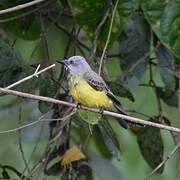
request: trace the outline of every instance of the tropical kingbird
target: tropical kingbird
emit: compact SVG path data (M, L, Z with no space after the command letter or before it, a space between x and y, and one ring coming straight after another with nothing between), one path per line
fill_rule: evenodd
M62 61L57 61L62 64L63 64L68 71L68 83L70 92L74 99L79 103L83 105L88 107L99 108L118 111L123 114L128 114L120 108L120 103L102 78L102 77L92 70L90 66L84 58L80 56L73 56L69 58ZM126 121L120 118L119 123L125 128L129 127L128 126Z

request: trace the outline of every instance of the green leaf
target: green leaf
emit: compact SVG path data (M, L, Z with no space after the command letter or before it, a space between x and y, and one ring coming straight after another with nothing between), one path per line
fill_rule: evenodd
M99 120L100 120L102 115L99 113L92 112L81 109L80 110L79 108L78 113L81 119L88 123L89 124L93 125L97 124Z
M93 153L91 153L89 154L90 158L89 163L91 167L95 173L99 178L99 179L104 180L122 180L120 171L116 168L110 160L107 160L100 157Z
M7 177L7 179L9 175L8 172L12 172L10 174L14 173L13 174L13 178L15 177L14 174L15 175L19 178L26 178L24 175L15 168L13 166L5 165L1 165L0 163L0 169L4 170L2 171L2 175ZM11 179L11 178L12 177L8 178ZM29 180L29 178L26 179Z
M163 158L163 153L164 147L161 135L159 130L160 129L147 127L142 130L141 131L141 132L137 134L137 141L142 155L151 168L153 169L162 162ZM161 173L162 173L164 168L164 166L163 166L156 172Z
M3 23L2 25L4 29L8 32L10 32L21 38L25 40L35 40L39 38L40 37L41 29L39 19L33 14L34 15L27 16L23 16L20 18L13 21L8 21L7 23ZM33 10L34 7L28 7L30 8L22 9L22 10L4 14L0 15L0 18L2 21L10 18L13 18ZM30 0L17 0L15 1L5 1L4 3L0 4L0 9L6 9L8 8L17 6L18 4L22 4L28 2L30 2Z
M94 142L97 149L101 155L102 156L106 159L110 159L112 158L112 154L105 143L104 139L100 130L98 126L99 125L95 125L94 127L93 125L93 130L92 137ZM102 143L99 143L100 142Z
M0 64L1 62L0 68L0 72L6 71L8 69L16 67L20 67L22 64L22 58L20 52L16 50L16 49L12 47L7 43L3 41L0 41Z
M22 71L22 65L23 63L21 55L19 52L8 44L2 41L0 41L0 86L3 87L4 87L14 82Z
M175 67L174 62L175 62L174 58L172 54L166 47L161 44L155 52L157 57L157 60L160 71L161 76L167 90L168 89L174 90L175 86L175 77L172 72L174 71Z
M3 178L6 179L10 179L10 177L7 171L5 170L7 169L3 169L2 174Z
M153 30L164 45L171 49L177 57L180 57L180 30L179 32L180 26L180 2L176 0L169 1L163 0L159 0L149 1L143 0L142 7L145 15L151 26Z
M1 0L0 7L0 9L4 9L9 8L15 5L15 3L11 1L12 2L5 0Z
M133 16L133 17L128 23L125 29L125 34L127 38L123 41L121 42L120 47L120 61L122 69L124 72L121 76L121 77L120 81L130 89L136 88L138 85L140 79L143 75L147 68L148 62L147 53L149 53L150 47L150 29L144 18L144 17L141 16L137 14Z
M92 1L90 0L69 0L70 9L78 24L84 29L88 36L91 40L93 39L94 31L96 30L97 26L101 20L104 15L105 11L110 10L107 18L106 21L101 28L98 41L98 44L101 49L103 48L106 40L109 29L110 22L112 11L110 1L98 0L97 0L92 3ZM137 0L131 0L130 2L126 0L123 0L119 1L117 12L114 21L114 23L111 36L111 41L109 42L112 42L117 39L118 35L119 36L123 29L123 27L127 20L131 15L134 11L137 6L137 2L140 2Z
M123 97L126 97L133 102L135 101L135 100L132 93L130 91L127 87L123 86L123 83L122 83L118 80L114 81L111 81L107 82L108 86L111 87L112 92L116 95Z
M37 39L40 38L41 29L40 27L40 23L36 17L34 16L30 16L22 18L12 22L10 22L4 26L6 30L11 32L17 36L25 40L30 40L32 41Z
M60 162L56 162L58 163L55 163L47 169L45 169L45 174L49 176L59 176L63 170L64 167L60 165L62 164Z
M3 41L0 41L0 85L1 87L5 87L17 81L34 73L35 69L29 66L28 66L23 62L22 57L19 51L12 47L7 43ZM22 90L26 92L33 92L37 84L37 81L35 80L30 80L16 86L16 89L21 91Z
M168 105L171 106L178 107L178 93L179 92L168 89L166 89L158 87L159 88L156 88L157 95Z
M30 93L34 93L34 90L35 92L37 85L38 87L38 79L37 77L33 77L32 79L20 84L17 86L16 87L17 90L26 92ZM35 68L33 68L28 65L24 65L22 68L22 72L18 75L18 79L16 80L19 80L24 78L28 76L33 74L35 72Z
M80 160L82 161L77 161L72 163L72 166L75 172L80 175L79 178L80 179L91 180L95 179L93 177L92 170L89 164L87 163L89 162L84 161Z
M119 160L120 146L117 136L111 126L107 120L108 119L104 119L104 120L99 121L98 126L101 133L103 139L107 147L113 156L117 157Z
M39 88L40 94L41 96L54 97L56 92L55 90L55 86L54 83L51 78L49 74L48 73L44 73L39 79ZM43 101L39 101L39 110L43 113L45 113L49 111L52 106L52 103L48 103Z
M173 140L176 146L177 145L178 145L180 141L180 134L172 131L171 133ZM168 117L163 116L162 118L165 124L168 124L166 125L171 126L171 122L170 119L166 118ZM178 153L180 153L180 150L178 150Z

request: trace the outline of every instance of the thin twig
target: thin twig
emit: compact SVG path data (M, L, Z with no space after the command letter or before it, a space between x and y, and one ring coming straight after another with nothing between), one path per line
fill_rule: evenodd
M129 122L139 124L146 126L154 127L156 128L163 129L174 132L179 133L180 133L180 129L172 126L169 126L161 124L148 121L147 121L137 118L125 115L113 112L105 110L104 112L103 110L103 115L111 116L114 117L127 120ZM21 92L8 89L4 88L0 88L0 92L13 95L36 100L39 100L56 104L73 107L76 108L77 106L77 104L64 101L55 99L53 98L41 96ZM81 108L89 111L98 113L100 112L99 109L90 108L88 107L82 106ZM33 123L35 123L34 121ZM18 128L17 130L19 130Z
M30 169L28 165L28 163L25 157L22 144L22 140L21 135L22 137L21 130L19 130L19 134L18 139L19 149L24 163L25 167L28 171L30 174ZM20 105L19 112L19 119L18 117L19 121L19 125L21 122L22 117L21 119L22 113L22 105ZM22 173L21 178L24 177L24 173Z
M44 119L40 118L36 121L34 121L30 123L23 125L19 127L3 131L0 131L0 134L9 133L11 133L16 132L20 130L36 124L41 122L45 122L58 121L64 121L74 114L75 113L70 113L72 114L68 114L67 116L61 118L53 119Z
M6 87L6 89L9 89L22 83L23 82L24 82L34 77L38 77L38 75L56 66L54 65L56 64L53 64L49 66L39 71L38 72L39 68L39 65L33 74L18 81Z
M89 59L91 59L89 60L93 59L94 55L96 54L97 44L98 37L100 32L101 28L105 22L108 16L110 3L111 1L109 3L109 0L106 4L106 6L104 8L103 13L102 13L100 22L98 23L96 28L95 29L93 37L94 37L93 40L92 46Z
M66 34L67 36L71 36L71 38L75 39L75 36L74 36L70 33L69 32L65 27L55 21L52 17L48 16L47 18L54 23L55 26ZM83 43L78 39L77 38L77 43L82 46L82 47L88 51L90 51L90 48Z
M99 70L98 73L100 76L101 73L102 65L105 54L109 43L112 30L112 28L113 24L116 11L119 0L117 0L113 10L111 20L109 29L107 38L104 49L103 48L103 52L100 60Z
M40 48L38 46L40 45L41 39L38 39L38 40L32 52L28 61L29 62L30 62L37 49ZM47 34L54 25L54 22L53 22L47 27L46 28L46 29ZM57 19L53 21L55 21L55 22L61 17L63 12L61 12L57 17Z
M49 143L49 141L46 145L45 149L44 147L45 151L45 152L41 154L43 154L36 164L31 168L31 174L27 175L30 177L33 177L33 179L35 179L34 176L34 173L40 168L42 168L40 167L44 164L46 164L47 160L48 160L51 147L50 148L51 145ZM44 117L43 115L40 119L43 117Z
M60 136L62 133L62 131L58 131L60 132L58 133L57 134L54 138L53 136L53 139L50 140L49 143L50 144L54 143ZM64 128L65 126L66 125L70 122L68 121L67 121L63 122L63 124L61 126L61 130L63 126ZM72 111L70 116L71 116L76 112L74 111L75 112ZM68 116L67 119L69 119Z
M45 166L47 165L47 161L50 154L49 155L50 151L50 148L53 142L54 144L54 141L53 141L49 141L46 148L44 149L46 150L44 154L40 159L38 163L31 169L31 176L35 177L32 175L36 173L37 174L38 174L37 171L41 168L43 167L41 166ZM61 119L65 118L66 119L62 122L61 129L60 127L58 135L61 134L61 131L68 122L68 118L70 117L70 114L69 114L65 116ZM51 140L55 140L54 138L58 137L56 136ZM33 179L38 179L37 177Z
M32 151L29 159L28 160L28 164L30 164L30 163L33 158L35 151L36 151L39 144L43 129L43 124L41 124L40 132L38 133L38 137L36 141ZM28 171L28 174L26 178L26 179L23 180L29 179L27 177L30 177L31 171ZM25 173L27 169L26 167L23 171Z
M14 7L9 8L2 10L0 10L0 15L3 14L4 14L16 11L29 7L35 5L44 1L46 0L35 0L33 1L19 5L18 5Z
M128 71L129 72L133 72L139 64L143 62L153 53L158 49L161 44L159 43L161 42L158 42L154 49L153 49L148 52L143 55L145 56L143 56L136 61L130 68Z
M30 178L32 176L33 176L38 169L41 168L42 165L45 164L49 156L49 150L46 150L48 151L44 153L44 154L40 159L36 165L35 163L35 165L31 170ZM48 149L49 143L46 148L44 149Z
M152 177L155 173L156 172L171 158L176 152L180 147L180 143L175 146L175 147L167 157L165 158L164 159L154 170L153 168L153 171L148 174L144 179L145 180L149 180L147 179L151 178L151 175Z
M21 18L28 16L37 11L43 8L51 3L54 3L52 2L56 0L51 0L53 1L50 1L46 3L43 4L43 5L31 10L27 12L25 12L19 15L4 19L0 20L0 24L9 22L14 21Z
M45 58L43 62L43 66L45 63L45 65L49 65L50 59L51 59L50 56L49 48L48 44L47 31L46 27L45 26L45 20L42 14L43 13L40 13L40 17L41 31L41 39L43 43L44 48L43 48L45 52L44 55L45 53Z

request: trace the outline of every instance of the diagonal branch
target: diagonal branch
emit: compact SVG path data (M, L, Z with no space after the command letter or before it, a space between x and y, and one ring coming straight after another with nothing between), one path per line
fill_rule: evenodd
M180 133L180 129L175 127L165 125L157 123L147 121L137 118L121 114L105 110L104 112L103 110L103 115L111 116L114 117L126 120L129 122L139 124L146 126L155 127L155 128L164 129L173 132ZM56 104L73 107L75 108L78 106L74 103L66 102L67 101L58 100L53 98L41 96L30 94L12 90L5 88L0 88L0 92L3 93L9 94L26 98L34 99L35 100L39 100ZM90 108L88 107L82 106L82 109L88 110L89 111L98 113L100 112L99 109Z
M175 147L167 157L165 158L164 159L154 170L153 168L153 171L148 174L144 179L145 180L147 180L151 178L164 164L175 154L180 147L180 143L175 146Z
M71 37L74 41L76 37L69 32L63 25L62 27L62 24L56 22L52 17L48 16L47 15L47 19L48 19L52 22L53 22L56 27L63 32L65 32L63 33L70 37ZM85 46L87 45L83 43L78 39L77 38L77 43L82 47L88 51L90 51L90 48L87 46Z
M72 111L71 113L61 118L55 119L47 119L42 117L44 116L42 116L36 121L31 122L20 126L15 128L2 131L0 131L0 134L11 133L13 133L21 130L28 127L35 125L39 123L46 122L48 122L57 121L55 122L60 121L64 121L70 118L76 111Z
M0 15L3 14L4 14L16 11L27 8L28 7L35 5L44 1L46 0L35 0L33 1L19 5L17 5L17 6L2 10L0 10Z
M6 87L6 89L9 89L22 83L23 82L24 82L34 77L38 77L38 75L56 66L54 65L56 64L53 64L39 71L40 65L38 65L38 66L33 74L18 81Z
M102 14L101 17L101 18L97 24L96 28L94 32L94 33L93 37L94 36L91 50L89 60L93 59L94 55L95 56L97 48L97 42L99 34L100 34L101 28L104 24L105 23L108 16L110 4L111 4L111 1L107 0L109 1L107 1Z
M48 2L43 4L44 5L38 6L38 7L31 10L28 10L28 11L16 16L11 17L7 18L0 19L0 24L9 22L14 21L16 20L30 15L47 6L54 2L56 0L52 0Z

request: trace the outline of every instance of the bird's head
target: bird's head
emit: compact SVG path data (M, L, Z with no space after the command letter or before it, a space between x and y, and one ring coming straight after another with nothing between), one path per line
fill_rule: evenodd
M62 64L63 64L71 75L77 75L75 74L86 72L91 69L89 65L86 61L85 58L84 58L80 56L73 56L69 58L61 61L57 61Z

